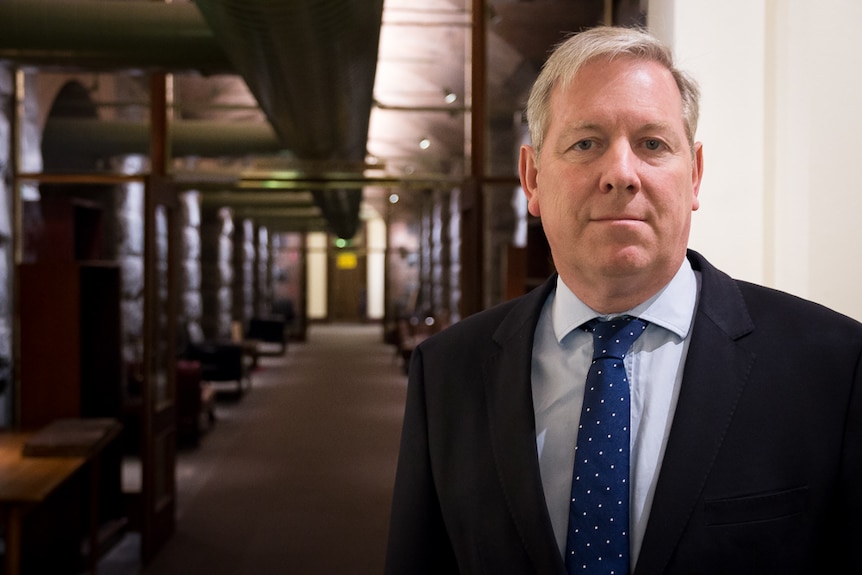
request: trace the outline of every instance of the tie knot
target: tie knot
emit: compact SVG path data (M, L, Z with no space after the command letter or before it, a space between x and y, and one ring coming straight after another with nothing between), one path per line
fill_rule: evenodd
M586 331L592 331L594 344L593 361L605 357L613 357L622 360L633 343L645 330L647 326L647 322L633 316L620 316L606 321L595 319L585 324Z

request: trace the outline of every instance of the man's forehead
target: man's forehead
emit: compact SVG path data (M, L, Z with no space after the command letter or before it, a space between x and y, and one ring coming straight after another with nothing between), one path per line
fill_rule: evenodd
M583 86L591 97L583 97L584 102L579 101L579 107L571 112L576 112L587 104L594 104L598 109L610 103L621 103L625 100L635 106L639 105L644 110L666 110L668 104L679 104L673 107L682 120L682 96L672 73L660 63L652 60L631 58L620 58L611 62L606 59L594 59L587 62L569 79L561 78L551 91L551 105L564 105L572 99L581 100L584 93ZM615 81L621 73L625 76L620 82ZM614 100L620 93L625 97ZM657 91L662 98L656 97ZM606 69L609 64L613 69ZM627 80L637 78L631 82Z
M620 54L618 55L605 55L595 56L582 62L576 67L572 68L567 72L560 75L555 84L554 89L565 89L575 82L584 71L591 72L593 68L598 67L604 68L613 64L628 65L633 66L648 63L653 63L663 67L660 63L651 59L638 57L627 54Z

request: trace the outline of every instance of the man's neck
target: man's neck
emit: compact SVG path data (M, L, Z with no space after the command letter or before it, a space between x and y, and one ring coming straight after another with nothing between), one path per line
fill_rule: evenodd
M595 311L605 315L622 313L633 308L646 301L657 293L671 281L679 269L680 262L674 267L668 267L668 272L661 274L650 274L591 278L575 273L565 274L561 269L560 274L563 281L581 301Z

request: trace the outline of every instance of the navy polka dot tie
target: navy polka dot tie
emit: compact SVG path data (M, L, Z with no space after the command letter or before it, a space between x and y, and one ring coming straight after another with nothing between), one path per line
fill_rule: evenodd
M593 361L588 373L578 433L572 484L565 563L569 574L606 575L627 575L629 567L629 422L630 418L629 387L623 360L632 344L646 329L647 323L629 315L605 321L594 320L584 325L585 329L592 332L594 344Z

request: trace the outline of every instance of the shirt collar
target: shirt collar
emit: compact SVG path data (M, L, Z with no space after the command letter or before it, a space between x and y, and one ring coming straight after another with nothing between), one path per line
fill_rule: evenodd
M657 293L646 301L619 315L632 315L664 328L685 339L690 331L698 294L698 282L696 274L687 258L684 258L682 265L669 283ZM592 319L603 316L586 305L567 286L558 275L553 303L552 314L553 329L557 340L561 341L568 333Z

